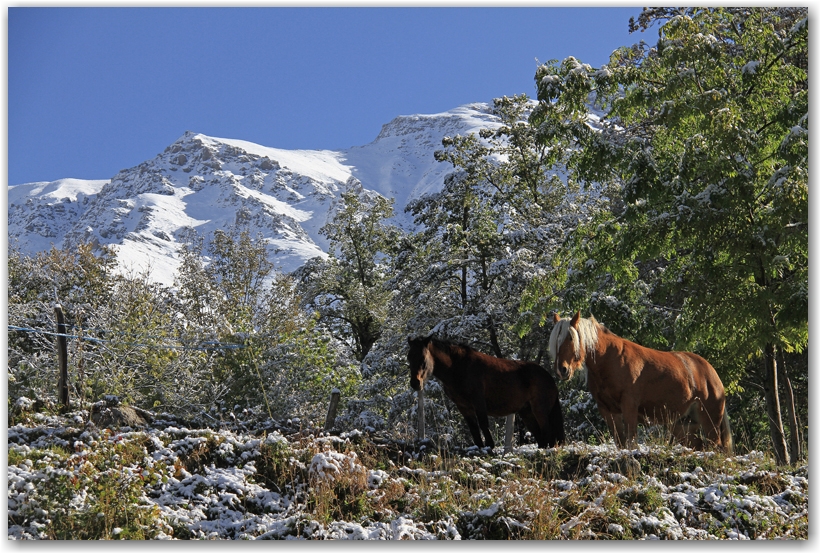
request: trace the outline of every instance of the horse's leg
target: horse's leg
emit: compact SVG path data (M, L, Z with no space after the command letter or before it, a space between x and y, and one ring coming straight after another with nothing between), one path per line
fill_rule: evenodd
M526 404L518 413L525 426L529 431L540 447L544 447L541 444L542 440L541 435L541 430L533 414L529 404ZM523 440L520 441L523 445Z
M483 448L485 444L482 438L479 419L474 415L466 419L475 444L480 448Z
M564 444L566 440L564 422L558 390L551 378L545 372L537 389L537 396L530 402L533 412L541 429L541 438L539 442L539 447L546 448Z
M685 414L675 420L671 427L672 434L675 441L687 447L695 449L699 449L702 445L701 441L698 436L699 425L690 415Z
M623 431L623 438L624 446L628 448L633 448L637 446L638 405L633 401L627 400L622 402L622 414L621 412Z
M546 439L546 428L543 421L543 416L539 413L537 409L533 409L532 403L528 403L519 412L526 425L539 447L544 448L548 447Z
M552 435L550 424L550 408L553 406L542 399L541 401L531 402L530 405L539 430L537 437L538 444L540 448L546 448L554 446L558 437Z
M720 448L724 448L723 437L721 433L724 416L724 412L725 406L717 402L711 402L708 404L702 403L700 409L700 425L707 442L711 443Z
M619 414L614 414L599 405L599 410L611 433L615 444L619 448L624 448L624 443L625 433L622 416Z
M678 415L671 425L671 431L674 439L683 445L695 449L702 449L702 442L698 435L700 428L700 408L699 401L696 400L688 407L686 411Z
M483 432L485 439L486 445L490 447L491 449L495 447L495 443L489 428L489 420L488 415L486 409L478 409L476 414L478 421L479 426Z
M468 426L474 441L474 444L480 448L485 447L482 439L478 421L475 412L457 405L458 409L462 414Z

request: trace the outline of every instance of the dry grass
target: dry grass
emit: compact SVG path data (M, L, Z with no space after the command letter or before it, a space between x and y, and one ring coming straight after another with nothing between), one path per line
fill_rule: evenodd
M410 537L478 539L611 539L808 538L808 467L778 467L763 453L731 457L653 443L628 452L609 445L571 444L546 451L527 446L507 455L447 450L416 450L414 444L375 443L359 432L340 437L251 435L222 430L163 428L120 434L89 429L82 433L57 417L36 426L9 429L9 537L95 539L118 538L321 538L406 539Z

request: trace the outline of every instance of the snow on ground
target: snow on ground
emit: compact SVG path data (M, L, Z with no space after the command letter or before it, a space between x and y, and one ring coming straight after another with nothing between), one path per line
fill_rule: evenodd
M68 222L79 218L93 201L96 196L110 180L85 180L68 178L50 182L39 182L9 186L7 199L9 208L8 219L9 242L15 242L25 251L32 252L47 251L53 246L60 247Z
M20 203L22 199L28 197L43 200L63 201L67 199L71 201L76 201L84 195L96 193L111 180L88 180L68 178L50 182L39 182L17 185L9 185L8 190L10 203Z
M340 160L341 155L338 151L322 150L290 150L268 147L242 140L210 137L199 133L196 137L207 143L217 146L221 143L233 146L251 154L269 158L277 161L284 167L294 172L317 181L326 183L345 182L351 175L351 168L342 164Z
M8 431L8 539L84 538L89 539L510 539L806 539L808 535L808 466L778 469L759 451L727 458L712 452L694 452L680 446L641 446L635 450L617 450L612 444L592 445L577 443L544 451L527 444L508 454L471 449L440 449L353 432L333 437L266 423L203 428L162 414L147 428L102 429L89 422L86 410L59 416L36 414L16 415Z

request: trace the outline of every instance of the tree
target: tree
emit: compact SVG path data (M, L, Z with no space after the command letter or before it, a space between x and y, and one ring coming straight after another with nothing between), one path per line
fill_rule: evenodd
M53 336L41 332L55 332L53 304L59 303L62 307L70 334L86 324L88 318L99 309L109 304L115 292L114 278L117 260L114 250L104 246L96 251L92 244L79 244L76 248L52 249L28 257L10 245L8 261L8 314L9 324L36 331L32 332L21 331L9 333L8 354L10 397L28 394L46 400L57 391L54 385ZM69 358L73 363L77 358L69 349ZM71 349L80 345L78 341L70 341Z
M738 383L750 359L760 358L770 432L777 462L789 462L779 404L778 352L801 352L808 344L808 163L807 8L660 8L645 10L631 28L645 30L659 23L657 46L642 43L613 52L609 64L597 70L572 59L539 67L536 76L539 102L532 119L541 129L541 140L557 140L574 148L568 167L578 180L618 186L622 209L613 209L609 218L583 228L584 249L576 250L576 274L608 275L614 282L636 277L639 271L653 280L654 292L677 301L674 334L676 347L707 348L730 391L739 391ZM589 124L589 98L608 113L598 128Z
M52 304L55 299L61 304L68 324L68 364L71 395L78 399L81 408L105 395L113 394L132 404L151 409L159 407L180 412L188 411L202 400L201 382L208 369L201 352L185 350L172 340L179 332L178 305L169 291L151 280L148 273L124 274L115 271L116 259L112 251L104 248L96 254L90 244L81 244L74 248L44 252L30 258L10 251L9 316L14 325L31 328L34 332L17 332L9 337L9 397L30 396L48 401L54 394L54 369Z
M388 277L389 260L400 234L399 229L385 222L393 215L392 201L378 195L360 197L354 189L341 194L340 205L334 216L319 232L331 240L328 260L314 259L299 271L301 286L307 306L318 312L321 320L338 339L350 343L356 360L362 361L381 334L381 326L387 315L387 307L391 292L383 286Z
M273 417L298 416L307 420L318 421L333 388L340 388L347 397L358 381L358 372L346 359L332 339L303 308L294 277L276 271L267 256L267 243L259 237L252 239L249 229L245 227L215 232L208 242L194 233L188 235L181 252L182 262L176 278L176 299L185 325L180 334L181 339L207 352L208 375L203 384L211 393L206 395L212 407L219 405L228 410L237 406L258 410Z
M417 280L416 286L426 286L425 295L430 296L425 309L433 313L441 330L455 336L472 334L475 340L476 329L486 333L487 342L496 356L502 355L498 334L500 324L499 315L488 300L498 278L503 277L491 266L500 256L501 237L498 232L495 214L479 183L468 173L455 173L446 178L441 192L426 196L408 205L408 209L414 213L416 224L423 227L419 237L426 247L418 248L417 252L425 252L418 258L412 273Z
M407 206L420 230L413 244L418 262L400 269L411 276L399 286L404 296L423 295L430 298L430 321L418 321L414 328L435 326L496 355L542 360L546 343L539 325L545 318L536 306L552 305L563 292L560 288L565 270L556 255L566 236L594 206L594 202L580 204L576 201L579 190L564 171L566 153L560 148L536 141L537 129L527 121L534 104L526 95L494 99L493 111L501 125L483 129L477 135L446 137L443 141L444 149L435 153L437 160L451 164L455 170L446 179L440 192L420 198ZM416 318L423 316L425 306L420 306Z

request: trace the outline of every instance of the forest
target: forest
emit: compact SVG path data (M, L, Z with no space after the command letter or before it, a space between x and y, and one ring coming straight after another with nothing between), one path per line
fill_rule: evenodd
M358 537L402 537L394 515L392 530L368 535L386 512L400 513L413 502L381 485L409 486L392 478L407 455L432 475L448 471L460 484L481 468L500 479L513 470L522 488L527 470L563 484L558 502L567 518L551 523L516 516L515 500L475 502L460 519L425 502L426 536L584 538L581 526L598 524L583 517L602 484L583 469L605 464L598 449L608 444L612 467L623 466L608 430L581 379L558 383L569 445L545 452L532 448L510 467L475 450L461 415L434 379L425 388L426 441L417 444L417 393L409 387L407 338L433 335L499 357L550 364L548 345L554 313L592 315L616 334L653 349L694 351L712 363L725 387L737 459L726 464L761 463L774 482L765 494L756 468L741 467L760 495L784 495L805 510L783 524L785 536L807 538L807 492L808 420L808 9L762 8L645 8L629 29L658 39L615 50L608 64L596 69L572 57L540 64L534 77L536 97L523 94L493 100L502 125L476 135L447 137L434 157L453 168L439 192L421 197L407 206L417 229L409 232L393 224L393 200L348 192L322 231L331 244L328 258L315 258L294 273L283 274L268 259L268 246L248 228L236 227L204 237L191 230L179 251L182 263L172 286L157 284L146 274L123 274L113 249L86 244L27 257L10 245L8 255L8 317L9 527L34 528L12 505L12 466L43 462L28 437L40 424L51 456L65 463L93 442L103 449L83 456L102 472L91 456L141 456L136 445L169 463L150 478L182 481L201 468L237 466L240 450L253 452L256 482L285 497L286 481L311 483L309 492L291 489L294 504L300 494L329 494L329 512L316 497L303 501L305 510L325 516L318 535L335 538L332 521L359 519ZM164 422L160 437L124 432L122 444L100 433L91 440L59 426L84 425L94 413L121 402ZM719 470L716 458L686 450L656 449L667 441L663 428L641 428L640 473L658 475L669 451L694 463L676 468L682 475ZM66 315L69 407L58 398L55 305ZM734 515L728 535L700 529L664 537L768 537L763 528ZM624 538L662 535L623 516L598 533ZM661 509L662 493L635 489L616 493L622 504ZM320 448L303 441L323 428L332 390L340 391L339 411ZM160 533L180 537L209 537L178 518ZM257 442L229 440L214 429L268 433ZM301 519L272 537L308 536L311 524ZM321 488L323 470L358 478ZM671 520L691 517L693 512L669 507ZM404 477L422 485L411 464ZM560 503L575 489L575 508ZM663 487L693 479L669 476ZM392 494L379 508L362 506ZM270 537L271 529L259 528L249 535ZM532 445L521 428L518 446ZM128 537L157 537L144 529ZM215 537L249 537L238 531ZM342 500L355 495L358 508ZM492 421L503 433L504 419Z

